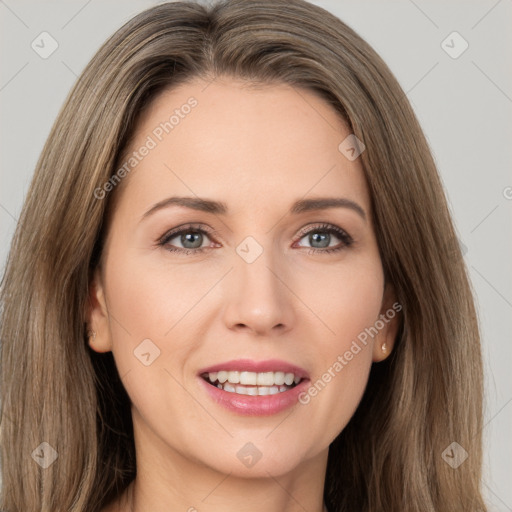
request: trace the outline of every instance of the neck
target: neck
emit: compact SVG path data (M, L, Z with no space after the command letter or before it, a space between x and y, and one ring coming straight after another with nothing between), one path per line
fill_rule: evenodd
M239 477L232 473L224 474L190 460L175 452L171 460L164 460L155 453L137 453L137 476L127 489L119 501L116 511L123 512L166 512L170 510L221 512L238 512L242 510L256 510L263 509L267 512L302 512L306 510L313 512L325 512L323 498L327 453L328 449L285 474L273 475L268 471L265 476L256 478Z

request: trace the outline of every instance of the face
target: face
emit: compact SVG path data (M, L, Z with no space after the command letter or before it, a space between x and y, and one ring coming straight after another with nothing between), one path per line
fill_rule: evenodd
M153 460L163 465L175 462L243 476L283 475L320 459L325 464L328 446L351 419L364 391L372 363L382 360L391 350L397 327L392 309L393 291L384 287L383 269L371 220L370 199L361 164L341 143L351 133L335 111L313 92L283 85L250 88L235 80L226 78L209 83L196 81L159 95L142 117L127 155L134 167L123 179L108 231L101 264L91 285L90 326L98 333L89 345L98 352L112 351L120 375L131 401L138 460Z

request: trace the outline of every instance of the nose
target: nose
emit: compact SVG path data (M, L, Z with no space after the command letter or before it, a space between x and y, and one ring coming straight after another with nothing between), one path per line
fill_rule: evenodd
M294 297L288 286L289 279L284 262L280 262L272 255L270 250L265 250L254 262L248 263L236 255L234 271L230 275L224 291L226 299L224 311L224 323L229 329L261 336L273 336L284 333L291 329L295 321L296 315L293 301Z

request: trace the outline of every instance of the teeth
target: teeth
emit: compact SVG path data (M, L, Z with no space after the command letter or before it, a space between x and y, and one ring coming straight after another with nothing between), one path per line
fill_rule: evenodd
M275 372L274 377L274 384L279 385L283 385L285 381L285 373L283 372Z
M263 386L257 388L258 390L258 395L261 396L269 395L269 387Z
M233 392L237 391L236 390L235 386L231 385L231 384L226 382L223 387L224 391Z
M257 396L258 395L266 395L270 394L269 392L269 388L267 387L247 387L242 385L238 385L237 387L236 385L235 391L237 394ZM227 392L229 390L225 388L226 384L223 389ZM284 389L287 390L288 388Z
M207 373L208 380L217 387L225 391L244 395L259 396L263 396L272 395L289 390L292 386L297 384L301 381L301 377L296 376L292 373L279 372L262 372L258 373L254 372L238 371L220 371Z
M259 372L261 373L242 371L220 371L218 372L210 372L208 375L208 379L212 384L218 382L222 384L228 382L231 384L241 384L247 386L260 386L267 387L297 384L300 382L301 378L291 373L279 372Z
M237 386L236 387L236 392L237 394L241 394L246 395L247 393L247 388L244 386L239 385Z
M240 382L240 372L236 371L232 371L228 372L228 380L230 383L237 384Z
M257 385L260 386L270 386L274 384L274 373L272 372L266 372L264 373L258 373L257 376Z
M222 384L218 383L216 387L225 391L239 394L243 395L260 396L273 395L279 393L284 392L292 388L289 386L284 385L278 386L250 386L238 385L234 386L228 382Z
M252 372L240 372L240 384L247 385L256 385L257 383L257 375L259 374Z

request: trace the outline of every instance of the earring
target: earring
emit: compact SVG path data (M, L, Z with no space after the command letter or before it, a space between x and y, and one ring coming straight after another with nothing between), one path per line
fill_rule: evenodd
M386 353L387 349L387 347L386 343L383 343L381 347L382 352L385 353Z
M93 340L94 340L96 336L96 332L93 330L88 330L87 335L88 338L91 338L92 336Z

